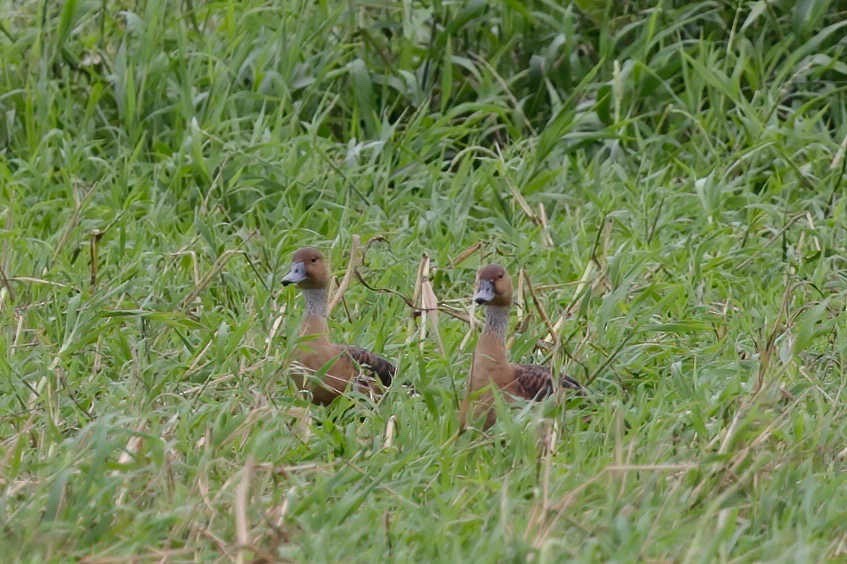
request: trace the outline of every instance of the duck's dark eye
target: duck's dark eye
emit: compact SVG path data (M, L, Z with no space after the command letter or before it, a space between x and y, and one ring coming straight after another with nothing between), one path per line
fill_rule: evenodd
M315 263L319 260L316 258L312 258L311 261L313 263Z
M503 274L499 274L501 275L498 275L498 279L502 279L503 278Z

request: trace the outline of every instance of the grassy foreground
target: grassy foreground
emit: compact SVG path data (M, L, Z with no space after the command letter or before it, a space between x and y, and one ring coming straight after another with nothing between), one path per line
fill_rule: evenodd
M847 559L847 205L844 181L847 143L847 15L837 2L553 2L182 1L0 1L0 553L23 561L228 560L361 561L814 561ZM432 259L432 289L440 302L467 312L475 268L492 259L525 276L512 351L514 358L548 360L589 385L588 397L503 413L490 433L457 434L456 410L475 339L466 323L442 313L424 332L400 298L353 283L331 317L336 339L382 350L419 394L393 389L380 403L345 397L327 409L308 406L288 389L283 369L301 310L297 293L279 288L292 250L305 243L325 249L341 279L355 235L368 244L363 272L370 285L413 297L422 254ZM541 346L550 324L556 327L555 345Z

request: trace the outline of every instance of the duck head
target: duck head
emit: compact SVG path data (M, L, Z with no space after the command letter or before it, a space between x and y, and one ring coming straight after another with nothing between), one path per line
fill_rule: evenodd
M311 247L304 247L296 251L293 256L291 266L289 272L283 277L281 281L284 287L290 284L296 284L303 289L318 289L327 288L329 281L329 267L328 263L322 254L318 249Z
M507 306L511 305L512 295L512 283L508 274L504 268L498 264L489 264L479 270L477 274L476 289L473 298L476 303L482 305Z

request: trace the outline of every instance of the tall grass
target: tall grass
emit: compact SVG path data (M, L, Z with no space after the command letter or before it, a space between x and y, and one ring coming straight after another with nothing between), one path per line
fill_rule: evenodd
M0 552L20 560L231 559L476 561L537 560L841 560L847 553L847 489L845 203L847 14L838 2L458 2L172 2L0 1ZM539 308L526 288L514 317L514 357L547 361L589 384L587 397L502 412L492 432L458 434L456 413L474 342L468 325L441 313L437 327L444 351L398 298L353 284L331 319L336 339L378 349L399 363L399 381L415 385L416 396L399 386L378 403L351 397L324 408L309 406L290 392L284 370L302 304L279 284L292 250L306 242L324 248L341 276L354 234L369 242L363 275L370 285L412 295L422 253L433 258L432 287L442 304L467 310L475 267L494 259L532 281ZM547 345L543 312L557 332Z

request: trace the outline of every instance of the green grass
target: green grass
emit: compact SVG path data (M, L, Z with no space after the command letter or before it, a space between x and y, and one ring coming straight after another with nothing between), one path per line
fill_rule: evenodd
M847 559L847 270L845 160L847 145L847 14L838 2L574 2L381 2L22 1L0 0L0 552L24 561L86 559L90 561L286 558L298 561L814 561ZM586 398L503 411L491 432L458 434L457 409L473 347L465 322L440 314L443 354L400 299L353 283L331 318L336 339L374 348L399 363L399 380L413 384L419 395L395 388L379 403L344 397L328 408L308 406L288 389L284 369L302 307L296 292L280 288L292 250L306 243L323 248L341 277L354 234L371 240L363 273L371 285L412 295L421 254L433 258L433 287L440 301L467 310L476 267L494 259L514 273L524 268L551 323L567 312L554 349L536 346L548 330L528 294L521 296L524 323L511 348L514 358L547 360L590 385ZM452 259L477 242L480 250L456 266Z

